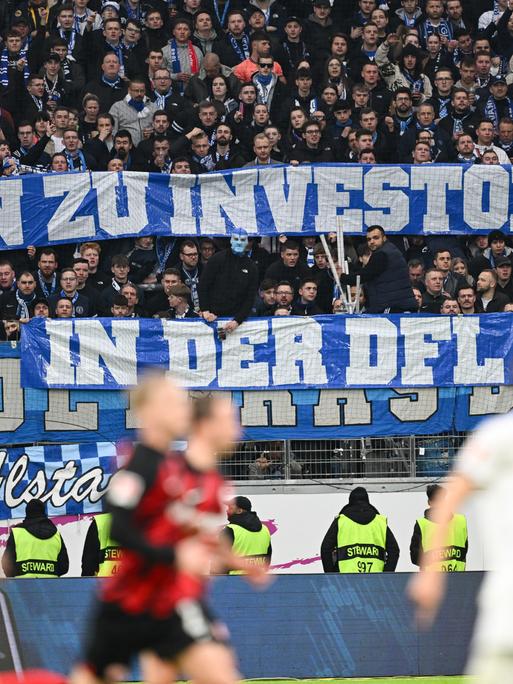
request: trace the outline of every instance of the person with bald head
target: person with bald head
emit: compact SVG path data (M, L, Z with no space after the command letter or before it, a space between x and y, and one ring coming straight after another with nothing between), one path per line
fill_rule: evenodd
M240 88L240 82L232 73L232 69L222 64L218 55L211 52L205 55L199 72L191 77L185 89L185 97L197 105L202 101L207 99L211 94L212 82L216 76L223 76L227 79L231 92L232 96L236 96Z

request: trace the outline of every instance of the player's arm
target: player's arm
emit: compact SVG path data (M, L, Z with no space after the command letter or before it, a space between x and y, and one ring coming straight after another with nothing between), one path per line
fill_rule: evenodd
M437 507L436 529L433 538L433 551L429 553L422 553L420 560L420 571L411 582L408 590L411 598L417 606L417 616L420 623L427 626L431 624L437 612L445 591L446 573L433 570L426 570L426 566L430 561L430 553L436 553L436 549L446 546L448 534L448 526L454 512L459 509L475 488L474 484L465 474L456 472L452 476L446 488L445 496Z

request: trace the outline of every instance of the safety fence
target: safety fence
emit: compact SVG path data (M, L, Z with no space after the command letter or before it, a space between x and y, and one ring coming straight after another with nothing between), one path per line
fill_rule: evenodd
M337 440L281 440L261 442L254 441L240 443L235 451L222 461L223 474L235 481L310 480L362 479L377 478L389 479L400 478L438 478L447 474L465 437L465 432L430 435L391 436Z

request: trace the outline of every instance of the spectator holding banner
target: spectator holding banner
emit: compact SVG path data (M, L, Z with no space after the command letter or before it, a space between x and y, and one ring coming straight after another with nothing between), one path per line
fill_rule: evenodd
M360 277L360 282L365 285L367 297L367 313L390 313L415 312L417 307L410 281L407 263L404 257L396 246L387 240L384 229L378 225L368 226L366 238L371 255L367 263L358 273ZM356 273L348 275L341 275L341 285L356 284Z

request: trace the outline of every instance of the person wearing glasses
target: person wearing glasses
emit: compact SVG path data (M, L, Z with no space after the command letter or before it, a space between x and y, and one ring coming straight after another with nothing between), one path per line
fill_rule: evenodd
M60 280L61 290L56 294L51 296L48 301L51 310L54 316L58 302L63 298L68 299L71 303L73 317L88 317L93 315L97 312L90 311L91 308L89 299L77 291L78 280L75 271L71 268L64 268L61 273Z
M321 127L318 121L314 120L310 120L305 123L302 130L303 141L297 144L292 151L289 163L295 166L304 163L334 162L333 150L330 142L322 143L321 138Z
M258 71L260 59L266 57L272 58L271 51L271 44L270 39L267 33L263 31L255 31L251 36L250 40L251 50L249 57L236 66L233 70L234 75L243 83L250 82L254 74ZM286 84L286 82L281 66L278 62L273 61L272 73L274 73L282 83Z
M253 76L251 80L255 86L257 95L257 104L265 104L270 114L270 120L272 121L276 119L285 99L286 87L280 81L274 70L274 58L270 55L258 57L258 70Z

